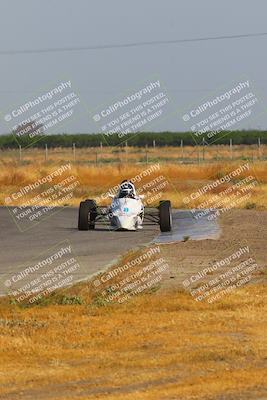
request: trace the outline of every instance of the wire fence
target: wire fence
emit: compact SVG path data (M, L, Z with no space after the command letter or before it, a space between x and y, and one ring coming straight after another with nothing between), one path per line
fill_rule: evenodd
M40 161L38 162L51 163L61 161L70 161L79 164L97 165L139 163L147 164L157 162L189 164L196 164L217 162L224 161L249 160L253 162L267 160L267 145L263 144L259 140L257 144L251 145L234 145L230 139L229 145L206 145L184 146L182 142L180 146L174 147L165 146L157 147L154 141L153 146L137 147L131 147L126 144L122 147L111 147L103 146L101 142L99 147L93 147L79 148L74 142L71 148L49 148L46 143L43 148L23 148L3 150L0 151L0 161L5 162L10 161L23 164Z

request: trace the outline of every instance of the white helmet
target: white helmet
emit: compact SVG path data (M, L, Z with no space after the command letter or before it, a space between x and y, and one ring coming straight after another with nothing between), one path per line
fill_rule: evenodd
M126 180L122 182L120 186L119 196L122 197L135 197L136 194L134 184L133 186L132 182Z

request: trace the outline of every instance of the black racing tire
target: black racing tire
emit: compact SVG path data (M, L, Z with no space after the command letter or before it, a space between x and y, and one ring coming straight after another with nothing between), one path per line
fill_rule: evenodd
M96 204L94 200L85 200L80 203L79 211L78 224L78 229L84 231L95 229L95 221L97 213Z
M172 217L171 202L168 200L162 200L164 201L160 201L159 209L159 213L160 227L161 232L170 232L172 229Z

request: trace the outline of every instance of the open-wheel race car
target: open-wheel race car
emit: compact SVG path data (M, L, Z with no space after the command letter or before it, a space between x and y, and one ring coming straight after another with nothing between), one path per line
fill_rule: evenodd
M80 230L90 230L95 229L96 223L103 224L109 224L111 230L120 230L135 231L139 229L143 229L144 222L151 224L159 224L161 232L169 232L172 228L172 221L171 202L168 200L162 200L157 208L150 208L146 209L143 204L142 200L144 196L137 196L134 185L129 181L123 181L120 186L118 193L115 195L109 195L112 199L111 206L103 207L97 205L95 200L89 199L81 202L79 207L78 228Z

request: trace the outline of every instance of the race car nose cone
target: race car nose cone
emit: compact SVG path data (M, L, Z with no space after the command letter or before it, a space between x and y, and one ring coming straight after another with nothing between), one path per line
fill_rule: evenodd
M125 216L114 216L112 219L112 224L116 229L121 230L136 230L136 222L134 218L133 217Z

